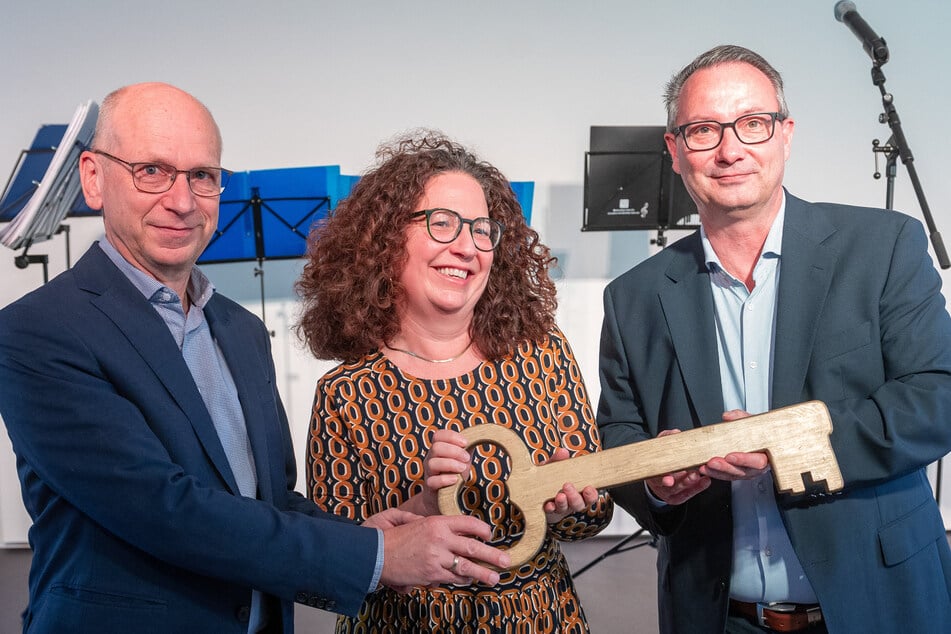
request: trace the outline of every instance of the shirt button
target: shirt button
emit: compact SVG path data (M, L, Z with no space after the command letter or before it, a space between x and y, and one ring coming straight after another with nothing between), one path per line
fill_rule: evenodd
M757 369L758 365L759 364L755 361L751 361L749 364L749 367L754 370Z
M770 557L772 556L772 552L771 548L768 547L764 549L764 553L766 557Z

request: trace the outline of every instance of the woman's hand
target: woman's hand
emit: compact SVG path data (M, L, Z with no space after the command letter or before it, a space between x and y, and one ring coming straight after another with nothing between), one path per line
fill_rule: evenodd
M434 433L431 447L424 460L424 490L399 507L421 515L439 515L438 492L443 488L455 485L461 474L464 478L470 467L471 457L466 448L467 440L459 433L445 428Z
M555 497L545 502L543 507L549 524L556 523L568 515L583 511L595 503L599 496L597 489L589 485L578 491L573 483L566 482ZM550 461L557 461L567 459L571 456L565 448L557 448Z

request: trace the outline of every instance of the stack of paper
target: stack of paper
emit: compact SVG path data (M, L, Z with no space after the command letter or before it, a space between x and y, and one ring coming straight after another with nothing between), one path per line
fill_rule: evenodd
M77 166L80 154L91 142L98 114L98 105L90 100L78 107L38 187L22 210L0 232L0 242L12 249L27 247L36 242L49 239L53 236L68 213L81 188Z

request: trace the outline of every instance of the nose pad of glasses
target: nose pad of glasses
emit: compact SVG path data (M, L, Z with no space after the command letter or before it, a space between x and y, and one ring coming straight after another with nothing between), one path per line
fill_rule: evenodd
M475 238L469 229L463 226L455 238L450 243L453 247L466 250L467 251L477 251L479 250L475 243Z
M164 193L165 196L170 196L176 201L179 206L186 206L190 209L193 209L199 197L192 188L186 173L180 173L173 176L169 187Z
M727 126L722 130L720 142L714 150L721 153L734 151L748 144L741 141L737 132L735 126Z

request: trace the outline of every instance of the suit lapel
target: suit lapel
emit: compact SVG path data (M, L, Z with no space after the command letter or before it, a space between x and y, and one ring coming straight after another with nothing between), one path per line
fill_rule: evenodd
M206 304L205 315L212 333L226 360L238 393L254 458L260 499L271 501L272 496L268 433L269 426L263 422L274 418L262 409L259 396L262 392L261 377L266 374L263 370L271 363L271 359L262 359L256 352L258 348L247 341L256 334L240 330L232 322L232 308L229 304L219 301L220 297L216 295Z
M830 286L837 256L834 250L824 242L836 229L820 215L815 213L811 205L787 193L785 222L783 235L775 342L772 408L801 402L810 359L813 351L819 320Z
M208 457L233 493L238 494L238 488L216 430L186 363L165 323L144 297L96 245L73 268L80 287L94 294L91 302L121 331L166 388L172 398L188 418Z
M720 380L714 305L699 232L669 247L682 252L679 257L674 258L666 273L672 283L660 291L660 300L686 389L701 424L720 422L723 411L723 403Z

